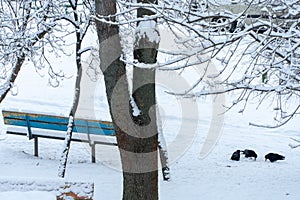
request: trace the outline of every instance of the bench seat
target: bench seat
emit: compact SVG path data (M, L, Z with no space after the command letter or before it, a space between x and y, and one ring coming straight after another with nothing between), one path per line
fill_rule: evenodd
M2 112L5 124L7 128L7 134L11 134L27 136L30 139L34 139L34 155L38 157L38 137L42 138L57 139L64 140L66 135L67 128L68 122L68 118L59 116L41 114L31 113L18 112L14 111L3 110ZM79 142L85 142L90 144L92 153L92 162L95 162L95 145L98 144L110 145L117 146L114 129L111 122L103 121L91 120L79 119L75 119L74 122L75 125L73 129L72 141Z

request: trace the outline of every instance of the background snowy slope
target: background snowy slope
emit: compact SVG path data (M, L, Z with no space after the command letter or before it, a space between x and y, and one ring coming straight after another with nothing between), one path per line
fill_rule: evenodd
M200 159L200 151L207 135L212 117L212 98L183 100L192 105L198 105L198 111L197 116L182 115L182 99L166 94L164 90L173 89L174 81L167 84L165 80L174 80L175 74L171 72L162 73L157 90L159 107L163 118L163 127L166 140L168 145L171 164L171 174L172 180L168 182L163 182L160 176L159 188L160 198L168 200L177 200L186 199L193 200L202 199L223 200L242 199L270 199L275 200L300 198L300 148L291 150L288 144L292 142L290 137L300 139L298 119L294 119L287 125L278 129L262 129L248 126L249 121L254 122L270 122L273 113L269 111L270 107L269 103L264 104L262 110L256 112L256 104L250 104L245 114L238 114L239 107L232 109L226 113L222 133L215 147L205 159ZM6 135L1 116L0 163L0 178L10 180L21 178L44 180L57 178L59 160L63 141L40 139L39 145L40 155L37 159L33 154L33 142L24 137L10 135ZM68 59L62 57L56 60L70 78L62 81L59 87L54 88L49 85L47 78L40 77L32 66L27 63L22 70L16 83L18 92L17 96L9 95L1 106L10 109L60 115L64 116L68 114L72 101L74 80L72 62ZM73 181L95 181L95 199L121 199L122 191L122 175L120 171L120 162L117 148L97 145L97 164L90 163L90 151L88 145L74 142L71 147L69 161L67 168L66 179ZM259 154L257 161L242 158L240 162L234 162L229 159L232 153L237 149L244 149L247 148L253 149ZM109 119L108 111L103 84L100 78L98 99L102 120ZM286 155L286 160L274 163L264 161L264 155L271 151ZM192 85L197 78L197 72L185 70L182 74L186 81ZM0 197L6 198L12 194L7 187L1 185ZM29 196L28 199L34 199L33 195L38 196L38 192L30 194L19 192L12 198L16 199L20 195ZM180 133L194 129L190 127L195 127L195 131L183 138L175 138ZM228 102L232 102L232 94L225 96ZM185 129L180 129L183 123L186 125Z
M260 121L272 116L267 112L256 112L253 105L253 111L243 115L237 114L238 108L225 114L225 122L222 132L222 136L213 150L208 156L200 161L199 156L200 150L207 133L211 116L211 98L198 100L199 110L199 119L194 119L198 124L197 132L188 149L183 149L183 154L171 162L172 178L171 182L163 182L161 177L159 187L161 199L237 199L299 199L300 174L299 163L300 149L291 150L288 146L291 137L300 138L298 131L300 127L296 119L286 126L279 129L262 129L248 126L248 121ZM1 178L9 179L19 177L45 179L51 179L57 177L57 168L59 161L60 151L63 141L40 139L40 158L35 158L32 154L33 143L22 136L2 135L0 142L0 168ZM91 164L89 150L80 143L72 143L67 173L67 179L74 180L94 181L96 185L95 194L95 199L121 199L122 176L120 171L112 169L119 160L115 147L97 146L97 152L103 153L96 164ZM52 90L42 80L39 84L36 77L19 86L20 95L23 86L27 88L29 81L38 88L32 89L33 93L27 94L31 97L17 100L12 97L8 98L4 106L19 106L23 109L27 108L39 110L39 106L43 107L44 111L53 111L57 109L62 113L62 108L66 110L69 102L65 99L65 104L56 101L62 95L68 94L63 88L60 92L55 92L43 103L39 101L40 95L35 91L48 89ZM164 87L158 90L158 99L165 116L164 129L168 144L172 143L181 121L177 115L179 111L175 112L173 107L177 104L173 97L164 93ZM242 158L240 162L236 162L229 160L232 152L239 149L250 148L255 149L259 156L256 162ZM271 151L274 151L285 155L287 160L275 163L264 162L263 155ZM104 156L109 151L115 152L116 157ZM30 70L21 74L26 77L32 77ZM11 193L0 193L3 196ZM56 103L62 106L57 108Z

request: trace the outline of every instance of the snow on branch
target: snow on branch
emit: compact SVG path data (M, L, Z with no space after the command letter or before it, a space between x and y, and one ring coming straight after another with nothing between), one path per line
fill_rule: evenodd
M299 144L289 144L289 146L293 149L299 147L300 147L300 145L300 140L294 138L290 138L293 140L298 143L299 143Z
M85 47L81 49L76 53L81 54L88 52L89 51L96 51L97 49L93 46L87 46L89 47Z

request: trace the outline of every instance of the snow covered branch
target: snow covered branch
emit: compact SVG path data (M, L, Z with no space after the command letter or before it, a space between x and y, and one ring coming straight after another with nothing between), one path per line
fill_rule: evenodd
M162 19L170 26L178 26L185 30L185 38L178 39L189 52L195 55L199 55L198 64L211 61L220 63L218 71L213 74L206 74L206 78L199 77L198 84L204 85L200 91L193 90L192 94L189 89L184 93L175 95L182 95L188 97L197 97L231 92L236 90L240 91L240 95L234 100L229 108L239 103L247 104L251 98L259 99L258 107L267 98L273 97L275 102L277 101L277 107L273 109L278 113L275 118L276 125L261 125L255 124L256 126L274 128L281 126L289 122L295 116L299 114L299 103L295 103L299 100L300 60L300 41L298 25L298 19L300 15L300 10L297 1L278 1L276 4L272 1L265 1L255 4L253 0L248 2L244 1L237 5L222 3L212 5L209 0L208 5L203 7L199 4L194 4L189 7L185 6L179 8L176 4L172 4L173 8L166 6L168 9L162 10L156 7L157 11L162 15ZM202 59L203 55L207 56L209 60ZM190 66L191 65L186 64L181 67ZM181 56L186 54L182 51ZM167 11L172 10L173 14ZM175 54L180 55L179 51ZM220 85L224 87L217 87Z
M298 143L299 144L289 144L289 146L293 149L299 147L300 147L300 140L293 138L291 138L292 140Z

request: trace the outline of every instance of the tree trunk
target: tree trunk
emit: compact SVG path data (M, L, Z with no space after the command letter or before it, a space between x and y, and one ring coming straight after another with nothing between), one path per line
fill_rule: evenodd
M121 52L122 52L120 43L119 30L117 25L111 25L97 21L97 31L100 44L99 52L100 54L100 67L104 75L107 97L119 148L121 159L123 174L123 200L153 200L158 199L157 150L157 131L155 117L155 109L151 109L150 116L148 113L149 109L154 105L155 99L155 95L153 92L155 88L153 82L154 75L153 70L149 77L147 73L144 76L141 71L141 78L135 77L136 86L144 83L143 78L150 78L152 83L136 90L134 95L136 96L139 106L145 114L132 120L132 112L129 101L130 101L129 89L126 75L125 64L120 60ZM102 16L112 15L116 13L116 0L96 0L96 13ZM114 20L112 17L110 20Z
M80 84L82 76L82 71L81 54L80 50L81 50L82 41L86 32L81 32L80 27L80 18L77 12L77 5L78 1L74 1L75 5L71 2L69 2L72 7L73 11L74 21L79 23L75 24L76 36L76 44L75 48L76 48L75 54L76 58L76 64L77 70L75 86L74 91L73 103L69 114L69 119L67 127L68 127L65 138L64 142L64 146L62 151L58 172L58 176L64 179L66 170L68 156L71 144L72 137L73 131L75 124L74 120L78 105L80 96Z
M151 64L156 63L157 55L157 51L159 43L159 33L156 27L156 20L151 20L147 21L143 21L137 24L137 31L134 53L134 58L138 60L140 63ZM152 105L154 111L157 112L155 116L160 117L156 109L155 86L155 70L151 69L139 69L135 66L134 71L133 86L136 94L133 94L134 99L137 101L136 103L138 107L143 106L147 101L150 107L140 108L145 110L142 114L147 115L148 110ZM150 131L159 131L158 143L158 147L162 168L163 179L168 181L170 177L169 174L168 160L166 146L164 142L162 127L154 127L156 128ZM146 16L156 14L151 11L143 8L139 8L137 12L137 17L142 18ZM138 0L137 3L146 3L157 4L157 0ZM139 86L142 91L140 92L135 91ZM154 117L153 121L157 122L157 120L161 120ZM161 123L155 123L158 124L161 126Z
M136 67L135 65L133 72L133 89L132 96L140 112L139 116L132 116L136 124L139 126L140 130L139 137L140 143L141 144L131 150L134 152L142 155L147 153L147 160L142 161L144 172L140 174L126 174L126 178L131 179L132 185L127 185L129 192L135 192L130 190L134 185L138 185L141 180L147 183L147 187L145 191L141 188L138 192L147 192L147 196L145 194L138 199L149 199L153 200L158 199L158 152L157 154L158 146L158 134L156 114L155 76L155 70L151 69ZM156 63L157 51L158 46L157 39L153 41L147 33L150 32L152 36L155 31L155 27L149 26L149 22L142 25L138 22L137 26L137 32L134 50L134 57L139 63L150 64ZM137 12L137 17L141 18L147 15L153 14L152 12L141 8ZM156 0L147 1L139 0L136 3L156 3ZM122 193L130 197L131 193ZM145 166L152 166L149 169ZM142 30L141 34L137 33Z
M140 111L140 115L136 116L133 116L134 120L140 127L140 142L141 146L133 149L133 151L142 154L148 154L147 159L144 163L145 169L143 174L127 175L132 180L130 181L134 183L128 187L133 187L134 185L138 185L138 180L143 179L148 184L149 190L143 192L148 192L148 196L140 199L152 199L150 200L158 199L158 152L157 154L158 146L158 134L156 122L156 116L155 93L155 71L151 69L143 69L135 67L133 75L133 97L137 106ZM153 166L150 169L146 169L146 166L151 166L149 165Z

